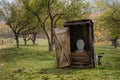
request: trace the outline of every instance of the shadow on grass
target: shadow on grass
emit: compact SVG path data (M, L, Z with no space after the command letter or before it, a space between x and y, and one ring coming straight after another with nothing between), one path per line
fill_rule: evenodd
M50 68L44 68L42 69L37 73L42 74L48 74L61 75L66 75L75 73L79 70L86 70L86 68L82 68L74 67L75 68L71 67L67 68L61 68L54 67ZM90 70L90 69L91 68L87 69Z
M6 62L12 62L22 60L27 60L27 59L31 60L46 61L47 61L55 59L52 57L56 56L54 54L49 52L45 50L39 49L37 45L36 47L33 46L29 47L25 47L19 48L10 48L2 49L2 51L3 53L1 58Z

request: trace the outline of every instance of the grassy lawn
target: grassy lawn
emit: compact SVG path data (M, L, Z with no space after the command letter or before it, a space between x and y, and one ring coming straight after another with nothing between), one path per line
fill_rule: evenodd
M96 45L95 47L96 53L105 53L103 54L98 54L103 56L104 57L100 60L102 61L102 65L97 67L93 69L89 69L73 68L68 68L60 69L56 68L55 52L51 52L51 53L48 52L47 41L43 40L39 40L41 44L34 46L24 46L22 45L19 49L14 46L13 47L0 50L0 80L120 80L120 47L116 49L115 49L111 46L102 46Z

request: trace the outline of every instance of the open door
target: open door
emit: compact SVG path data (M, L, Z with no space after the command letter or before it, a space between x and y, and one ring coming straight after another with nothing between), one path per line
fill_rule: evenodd
M70 53L71 55L70 48L70 37L69 30L66 26L65 28L55 28L54 31L55 40L56 48L56 52L57 66L60 68L66 67L70 66L71 63L70 58Z

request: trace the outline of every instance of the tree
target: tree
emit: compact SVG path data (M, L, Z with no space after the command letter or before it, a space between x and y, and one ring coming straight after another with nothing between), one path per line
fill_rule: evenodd
M47 27L46 24L47 26L48 14L45 12L47 12L46 9L47 11L46 7L47 9L46 1L36 0L38 1L30 0L22 0L20 1L24 4L24 8L28 11L35 16L36 16L37 20L38 20L39 24L43 30L48 40L48 44L50 41L50 37L46 27ZM49 50L50 52L50 48L49 46Z
M61 20L64 20L65 21L69 19L70 20L74 18L72 17L70 17L74 15L75 18L73 19L77 18L75 19L82 19L81 16L83 17L85 13L81 11L83 10L82 9L86 8L82 1L78 1L72 0L72 1L69 5L69 1L66 5L63 5L62 1L56 0L42 0L44 1L40 0L35 1L33 0L21 0L23 3L25 7L25 9L32 13L34 15L35 15L38 20L39 23L47 37L48 41L49 49L49 51L52 51L53 49L54 37L53 32L53 28L56 28L58 22L59 24ZM77 5L77 6L74 4L73 6L73 2L74 3L78 4ZM50 33L48 32L49 30L50 32ZM78 7L79 4L79 9ZM74 7L75 5L76 7ZM80 3L77 3L78 2Z
M19 48L19 37L21 33L22 32L29 28L30 22L31 24L33 20L30 18L35 16L31 15L27 16L29 15L27 15L25 10L24 10L22 6L19 2L18 0L17 2L17 0L13 2L9 2L2 0L1 5L2 3L1 14L3 15L7 25L9 25L9 26L13 32L15 37L17 48Z
M27 45L27 41L32 40L33 44L34 45L35 45L36 37L39 32L40 34L40 30L42 30L38 27L39 25L39 23L36 18L32 18L33 20L29 26L28 25L28 29L25 30L20 33L22 34L25 46Z
M118 45L117 42L118 44L117 40L119 39L120 33L120 25L119 27L120 23L120 14L119 16L120 12L120 8L119 10L120 6L120 3L118 2L114 2L110 4L106 3L107 8L104 12L103 10L103 14L100 16L99 21L103 22L102 23L101 25L103 25L109 32L110 37L113 37L111 39L112 43L115 47L115 49Z
M77 19L81 19L86 17L85 14L86 16L87 12L82 12L83 9L88 8L88 5L84 3L81 1L75 0L71 0L71 3L67 2L68 3L63 5L63 3L57 0L47 0L47 10L48 16L50 20L50 26L51 30L50 28L51 32L50 30L51 34L51 39L49 43L50 48L51 52L53 50L54 36L53 32L53 28L56 28L57 26L57 22L59 22L61 18L63 21L63 17L65 21L68 20Z

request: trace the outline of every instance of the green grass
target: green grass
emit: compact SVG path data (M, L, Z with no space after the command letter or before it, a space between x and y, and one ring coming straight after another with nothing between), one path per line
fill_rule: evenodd
M51 53L48 52L47 41L43 40L39 40L41 41L41 44L34 46L25 46L21 45L19 49L14 46L13 47L0 50L0 80L120 80L120 47L116 49L115 49L111 46L102 46L96 45L95 48L97 54L100 53L105 53L103 54L98 54L103 56L104 57L100 60L102 61L102 65L97 67L93 69L89 69L73 68L68 68L60 69L56 68L56 59L55 52L51 52Z

